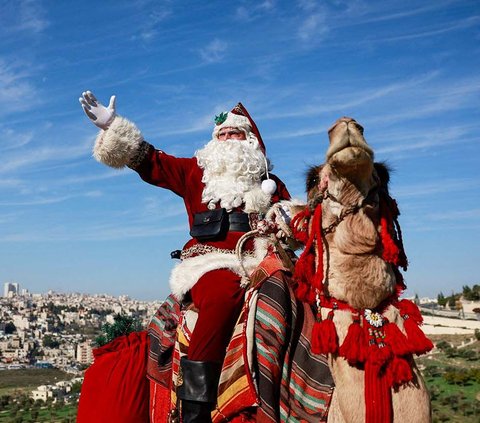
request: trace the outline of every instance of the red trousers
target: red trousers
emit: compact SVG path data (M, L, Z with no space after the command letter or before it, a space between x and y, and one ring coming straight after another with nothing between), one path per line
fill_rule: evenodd
M198 318L189 345L188 360L199 361L223 362L227 347L236 322L243 306L245 290L240 287L240 277L227 269L220 269L209 272L202 276L191 290L191 296L194 304L199 310Z

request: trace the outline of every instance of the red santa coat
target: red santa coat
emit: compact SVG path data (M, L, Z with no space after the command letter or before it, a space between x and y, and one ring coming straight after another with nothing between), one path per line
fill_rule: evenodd
M196 158L178 158L156 149L144 140L143 135L133 123L117 115L107 130L99 132L94 149L94 155L97 160L112 167L120 168L126 165L137 171L146 182L172 191L183 198L191 228L194 214L208 210L207 204L202 203L201 199L204 186L202 181L203 171L198 165ZM170 279L170 286L174 294L180 299L188 292L203 275L213 270L220 269L228 269L239 275L242 274L241 265L234 254L216 251L200 256L185 259L173 269ZM282 200L289 200L290 196L284 184L275 175L270 175L277 184L277 190L271 197L269 202L265 200L266 194L262 193L260 186L249 193L249 199L257 195L263 199L255 204L245 204L238 211L255 212L266 212L267 210L258 210L259 205L268 209L268 203L272 204ZM241 232L229 232L225 240L219 241L210 241L202 244L224 250L233 250L242 234ZM263 257L246 257L242 262L244 268L253 269ZM200 243L194 239L190 239L183 249L192 247ZM245 195L246 203L250 202Z
M147 182L156 186L168 189L183 198L188 217L190 229L192 225L194 214L209 210L206 203L202 203L202 193L205 186L202 181L203 171L199 166L196 158L178 158L156 149L149 144L148 148L143 147L147 152L139 164L131 167ZM236 270L230 262L235 257L228 257L214 253L209 253L207 257L196 259L197 263L193 263L196 270L192 272L190 268L191 259L185 260L185 266L180 266L172 273L171 286L173 293L180 298L195 284L194 277L197 279L209 271L220 268L228 268L234 271ZM225 239L218 241L212 241L200 242L192 237L185 245L184 250L198 244L202 244L212 246L221 249L233 250L243 233L231 231L227 235ZM277 183L277 189L270 199L272 204L282 200L291 199L288 191L282 181L274 175L269 175ZM185 271L181 271L181 267L186 267ZM178 285L182 285L179 292ZM240 208L235 211L244 211ZM213 260L215 257L216 264Z
M205 186L202 180L203 174L203 170L198 166L196 158L178 158L159 150L155 150L151 145L149 150L143 161L139 165L134 168L139 174L143 180L153 185L171 190L178 195L183 198L188 217L190 229L192 226L194 214L207 211L207 204L202 203L202 193ZM226 239L221 241L210 241L204 243L220 248L233 249L242 233L238 232L229 232ZM282 200L289 200L290 196L284 184L278 177L270 174L271 179L275 180L277 188L271 199L272 204ZM190 239L186 244L184 248L190 247L199 242L194 239Z

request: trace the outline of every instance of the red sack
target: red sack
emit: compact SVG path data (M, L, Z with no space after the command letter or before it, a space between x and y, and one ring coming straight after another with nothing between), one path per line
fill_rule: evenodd
M149 384L146 374L147 357L149 345L147 331L141 331L118 337L111 342L99 348L93 350L94 362L86 371L81 391L77 417L77 423L103 423L107 422L124 423L136 423L149 422Z

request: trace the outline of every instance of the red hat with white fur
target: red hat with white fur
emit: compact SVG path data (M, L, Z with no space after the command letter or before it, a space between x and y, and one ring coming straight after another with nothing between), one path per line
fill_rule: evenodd
M265 155L265 146L258 129L255 123L244 106L240 102L229 112L224 112L215 117L215 123L216 125L212 134L215 139L218 139L218 132L223 128L228 127L237 128L246 132L247 138L249 133L253 133L257 139L260 148Z

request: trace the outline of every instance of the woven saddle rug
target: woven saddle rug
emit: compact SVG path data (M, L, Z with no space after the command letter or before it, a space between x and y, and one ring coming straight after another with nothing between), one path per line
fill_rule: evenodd
M326 422L333 389L333 381L325 356L312 354L310 346L311 333L315 319L310 306L296 300L290 287L290 276L273 253L263 261L251 276L252 286L247 292L245 304L228 347L221 374L216 409L212 415L213 423L224 422L242 414L243 421L272 422ZM172 390L171 407L176 407L175 386L180 358L188 352L188 342L196 320L196 312L191 309L180 311L180 305L170 296L162 305L150 324L149 330L151 341L148 369L150 379Z

